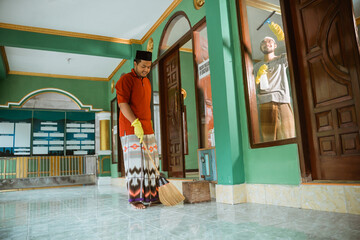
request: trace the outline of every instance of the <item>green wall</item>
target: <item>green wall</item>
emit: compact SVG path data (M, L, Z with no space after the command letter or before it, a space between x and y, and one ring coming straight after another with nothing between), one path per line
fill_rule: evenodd
M187 117L188 146L189 154L185 156L185 169L198 169L197 151L198 147L198 142L197 119L196 108L195 87L194 78L193 57L193 53L184 52L180 51L180 59L181 81L181 87L186 90L187 96L184 102L185 107L186 105Z
M16 75L7 75L6 79L0 81L0 104L4 106L8 102L18 102L25 96L31 92L39 89L48 88L57 88L69 92L80 100L83 105L92 105L94 108L106 110L110 110L110 105L106 101L108 98L106 89L107 87L107 82L99 81L94 81L70 79L43 77L32 76Z

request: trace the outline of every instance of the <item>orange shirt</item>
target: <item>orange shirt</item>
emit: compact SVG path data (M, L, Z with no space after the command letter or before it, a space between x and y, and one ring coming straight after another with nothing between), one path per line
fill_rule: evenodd
M150 134L154 133L151 123L151 110L150 106L151 100L151 85L149 79L145 77L145 78L138 77L133 68L131 72L124 75L120 78L115 87L116 89L118 103L128 103L134 114L140 121L145 134ZM120 136L129 135L134 135L134 129L131 125L130 121L126 119L124 115L120 111L119 122L119 132Z

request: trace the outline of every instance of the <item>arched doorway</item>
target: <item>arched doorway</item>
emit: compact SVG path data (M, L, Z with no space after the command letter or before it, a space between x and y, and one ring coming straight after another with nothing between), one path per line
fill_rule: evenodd
M155 62L159 80L158 91L154 93L154 98L159 97L159 113L161 125L161 150L162 170L168 172L169 177L180 177L182 178L191 176L198 178L199 174L198 153L198 149L215 146L214 139L210 77L208 62L206 25L205 18L192 27L189 20L184 12L177 12L170 18L163 31L158 50L158 58ZM202 71L199 70L201 66Z

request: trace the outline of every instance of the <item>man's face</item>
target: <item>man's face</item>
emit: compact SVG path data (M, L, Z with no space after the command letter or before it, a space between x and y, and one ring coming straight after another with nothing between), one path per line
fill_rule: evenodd
M260 46L260 50L265 54L268 54L274 52L277 46L277 45L272 39L266 38L261 42Z
M146 77L150 71L152 62L150 61L141 60L138 64L135 61L134 64L134 69L138 76L142 77Z

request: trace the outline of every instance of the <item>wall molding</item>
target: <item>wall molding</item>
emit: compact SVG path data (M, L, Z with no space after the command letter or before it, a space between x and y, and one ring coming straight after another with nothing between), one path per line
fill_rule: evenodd
M77 97L70 93L64 90L55 88L42 88L44 89L39 89L31 92L26 95L18 102L8 102L4 105L0 105L0 108L20 108L30 99L36 96L41 94L53 92L57 93L62 94L70 98L74 103L78 105L81 110L96 112L102 111L104 109L96 109L91 105L84 105Z

